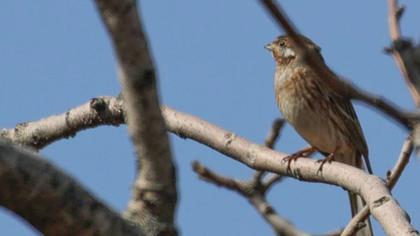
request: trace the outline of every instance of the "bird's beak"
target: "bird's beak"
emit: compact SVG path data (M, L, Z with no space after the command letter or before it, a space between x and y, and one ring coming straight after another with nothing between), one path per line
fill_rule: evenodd
M272 51L273 49L273 43L268 43L270 44L267 44L263 47L269 51Z

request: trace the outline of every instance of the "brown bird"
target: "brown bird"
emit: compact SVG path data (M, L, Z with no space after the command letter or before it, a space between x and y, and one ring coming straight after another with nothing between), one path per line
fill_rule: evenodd
M369 173L373 173L368 159L368 148L359 122L351 102L348 98L341 95L331 88L328 78L321 78L307 62L302 53L290 37L286 35L278 38L265 46L271 52L276 64L276 69L274 79L275 96L278 106L284 117L294 128L311 146L295 153L286 158L288 164L300 156L306 156L316 151L320 152L327 157L322 162L320 170L325 162L333 160L364 169L361 157L363 155ZM326 65L320 51L320 47L304 36L299 36L300 40L316 57L323 70L334 76L328 76L339 79ZM359 196L349 192L350 203L353 217L365 204ZM357 235L372 235L370 223L367 219L365 227L358 231Z

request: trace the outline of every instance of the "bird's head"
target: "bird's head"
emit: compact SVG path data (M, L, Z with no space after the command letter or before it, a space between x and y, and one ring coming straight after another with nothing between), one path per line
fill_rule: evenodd
M266 44L265 48L270 51L278 66L286 66L292 63L296 62L300 62L302 58L301 51L297 47L290 36L286 35L277 37L273 42ZM299 35L300 40L302 41L309 50L313 50L313 52L320 56L320 47L318 46L308 38L302 35Z

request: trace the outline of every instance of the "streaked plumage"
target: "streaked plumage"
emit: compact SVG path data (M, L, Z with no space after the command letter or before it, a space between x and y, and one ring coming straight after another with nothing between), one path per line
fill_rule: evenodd
M363 164L361 156L365 156L365 162L370 172L370 165L368 159L368 148L362 130L355 112L350 100L334 91L329 85L331 81L327 81L327 78L320 78L316 72L310 67L302 57L290 38L287 36L281 36L265 47L271 51L276 63L276 70L274 79L275 91L275 95L278 106L284 117L308 143L322 153L327 155L332 153L334 160L355 166L359 168L363 168ZM320 53L320 48L309 39L301 35L301 40L318 58L322 64L329 73L334 73L329 70ZM351 193L352 213L355 214L360 208L362 204L356 204L356 198ZM368 235L370 230L361 230L358 235Z

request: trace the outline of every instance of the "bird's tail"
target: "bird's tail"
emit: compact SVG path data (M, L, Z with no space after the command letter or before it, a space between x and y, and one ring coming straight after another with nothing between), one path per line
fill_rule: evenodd
M350 203L352 216L353 217L360 211L363 209L366 204L360 196L351 192L348 192L348 195ZM360 226L363 227L357 231L354 235L357 236L371 236L373 235L372 226L369 217L362 223L364 224Z
M352 217L353 217L365 207L366 205L365 201L358 195L354 193L348 191L348 195L350 203ZM353 157L353 165L361 169L366 170L371 174L372 174L372 170L367 155L366 157L364 156L364 162L363 164L361 156L359 153L355 153L357 154ZM371 236L373 235L372 226L369 217L361 224L362 228L357 231L354 235L355 236Z

